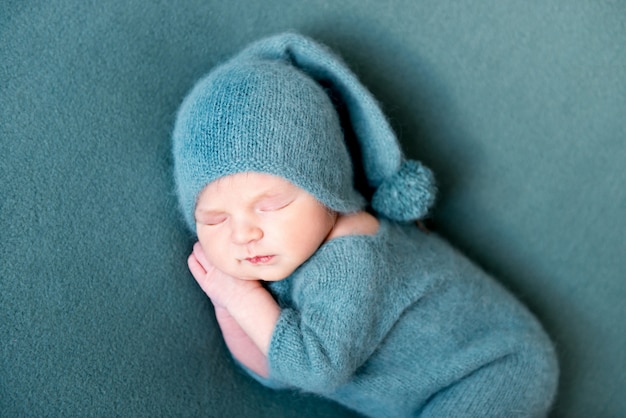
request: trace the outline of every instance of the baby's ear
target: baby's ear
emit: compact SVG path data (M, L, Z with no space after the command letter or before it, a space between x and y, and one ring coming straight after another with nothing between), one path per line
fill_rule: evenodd
M347 214L339 214L337 220L333 229L329 235L328 240L342 236L359 235L374 235L377 233L379 226L379 221L372 215L364 211Z

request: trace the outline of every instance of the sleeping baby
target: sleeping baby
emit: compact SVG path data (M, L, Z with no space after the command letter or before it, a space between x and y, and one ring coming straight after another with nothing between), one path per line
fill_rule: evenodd
M225 342L238 364L261 384L278 389L292 389L315 393L371 417L534 417L547 415L557 388L558 368L553 345L534 316L497 282L436 234L419 229L415 222L427 216L435 200L436 190L433 173L418 161L405 159L396 137L376 100L337 55L313 40L292 32L257 41L201 79L187 96L179 109L173 135L174 171L180 207L188 225L198 240L188 261L190 271L213 304Z

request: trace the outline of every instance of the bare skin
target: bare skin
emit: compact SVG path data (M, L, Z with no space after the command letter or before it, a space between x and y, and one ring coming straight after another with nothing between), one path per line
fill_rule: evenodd
M375 234L379 226L378 220L367 212L340 214L330 212L305 191L278 177L257 173L240 173L216 181L208 185L199 196L196 215L199 242L195 244L188 261L190 272L214 304L216 316L226 343L233 356L245 366L262 377L268 377L267 355L273 331L280 314L280 308L270 293L262 286L261 281L276 281L285 279L326 241L345 235Z

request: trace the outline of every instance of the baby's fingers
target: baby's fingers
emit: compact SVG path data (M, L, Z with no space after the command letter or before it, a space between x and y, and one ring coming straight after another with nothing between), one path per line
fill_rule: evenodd
M188 257L188 266L190 271L196 280L199 281L203 279L207 272L200 262L198 260L195 251Z
M206 271L210 270L212 266L207 259L202 248L200 243L196 242L194 245L192 254L196 257L196 259L202 266Z

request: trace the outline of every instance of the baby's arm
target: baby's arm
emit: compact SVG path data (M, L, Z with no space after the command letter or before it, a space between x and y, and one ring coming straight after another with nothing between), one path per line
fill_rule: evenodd
M262 377L268 377L268 361L267 356L273 331L280 315L280 308L268 291L258 281L242 280L224 274L211 265L206 258L200 244L196 243L188 261L190 270L196 280L214 304L216 317L227 345L233 356L246 367ZM352 214L339 216L335 226L328 239L348 235L375 234L379 225L377 219L363 211Z
M216 309L216 315L226 342L233 355L244 365L263 377L267 377L267 356L273 330L280 314L280 308L269 292L261 285L259 281L238 279L223 273L211 265L206 258L200 244L196 243L188 261L189 267L194 277L201 287L210 298Z
M215 314L225 342L232 355L242 364L248 369L262 377L268 377L268 367L267 358L260 350L226 309L221 307L215 307Z

